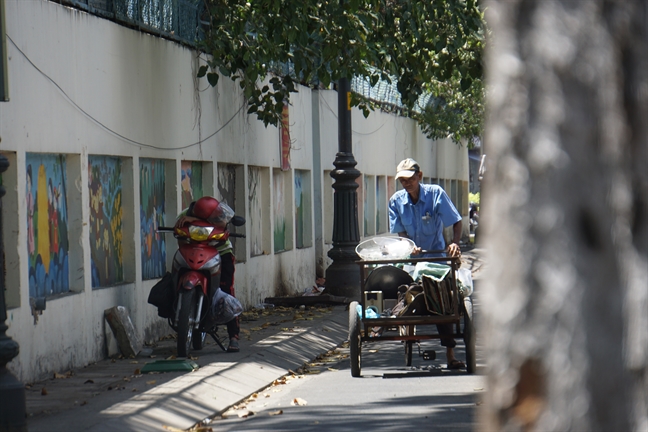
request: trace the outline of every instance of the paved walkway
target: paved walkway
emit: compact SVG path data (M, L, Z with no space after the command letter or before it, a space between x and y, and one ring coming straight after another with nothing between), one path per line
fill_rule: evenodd
M132 359L108 359L77 370L53 375L51 379L30 385L27 390L28 431L32 432L119 431L156 431L186 429L244 399L249 395L266 387L279 378L346 340L348 333L348 313L343 306L325 308L311 308L303 310L288 308L275 308L259 315L247 314L241 325L241 353L224 353L212 340L194 360L201 368L191 373L173 372L158 374L141 374L140 369L148 362L168 358L175 353L175 341L171 339L160 341L148 357Z

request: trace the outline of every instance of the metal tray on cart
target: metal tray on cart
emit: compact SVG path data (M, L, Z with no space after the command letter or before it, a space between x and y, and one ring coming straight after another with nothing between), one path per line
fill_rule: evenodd
M416 334L415 327L442 324L452 324L454 330L452 334L453 338L462 338L465 344L466 362L466 369L468 374L474 374L476 369L475 346L475 332L473 322L473 313L471 296L461 296L458 288L456 271L461 265L459 257L427 257L425 258L412 258L379 260L375 259L356 261L360 268L361 288L360 302L352 301L349 307L349 335L351 376L356 377L361 376L362 351L363 344L379 341L404 341L406 366L411 366L413 347L415 342L426 339L440 339L440 333ZM450 278L453 299L451 313L444 315L424 315L389 317L368 318L366 314L365 293L365 286L371 270L381 265L409 264L414 265L420 262L435 262L449 265L451 270L446 277ZM397 334L385 334L370 336L370 329L374 327L381 327L390 328L403 326L404 331ZM361 304L362 316L357 313L357 304Z

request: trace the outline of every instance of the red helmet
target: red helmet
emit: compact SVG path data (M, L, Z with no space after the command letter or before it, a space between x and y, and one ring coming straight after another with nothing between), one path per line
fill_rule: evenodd
M219 201L212 197L202 197L195 202L192 209L193 216L197 217L210 222L219 218L220 208L219 209L220 204Z

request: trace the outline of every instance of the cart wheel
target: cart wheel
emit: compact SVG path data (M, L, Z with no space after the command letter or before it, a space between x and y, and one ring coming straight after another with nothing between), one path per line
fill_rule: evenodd
M360 324L360 319L357 312L358 301L352 301L349 306L349 335L350 357L351 373L352 377L361 377L361 347Z
M475 331L473 323L473 312L472 301L470 297L463 298L464 310L464 328L463 330L466 353L466 366L468 374L474 374L476 371L476 359L475 348L476 342Z

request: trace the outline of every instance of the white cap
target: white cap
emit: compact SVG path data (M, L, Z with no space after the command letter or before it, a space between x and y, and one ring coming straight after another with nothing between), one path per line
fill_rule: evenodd
M419 165L414 159L408 158L400 162L397 167L397 171L396 178L409 178L420 171Z

